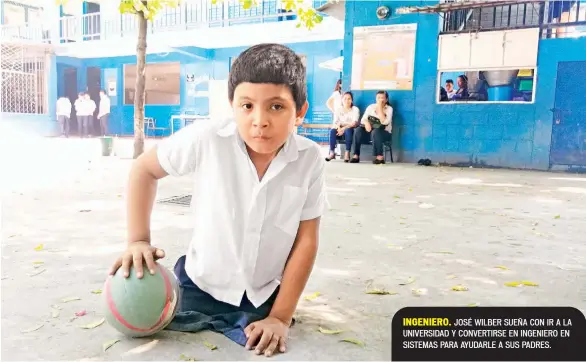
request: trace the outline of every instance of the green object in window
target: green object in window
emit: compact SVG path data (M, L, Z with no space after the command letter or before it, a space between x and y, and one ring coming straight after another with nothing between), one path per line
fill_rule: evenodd
M519 83L519 91L529 91L533 90L533 80L531 79L527 79L529 80L520 80Z

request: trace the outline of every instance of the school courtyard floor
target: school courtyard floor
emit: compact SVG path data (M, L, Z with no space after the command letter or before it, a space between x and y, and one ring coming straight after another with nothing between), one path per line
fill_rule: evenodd
M337 161L327 164L330 210L323 220L319 257L304 296L320 296L301 300L297 314L298 324L292 328L288 353L272 357L278 360L391 360L391 323L394 313L404 306L439 306L570 305L586 310L586 177L576 175L520 171L415 166L410 164L347 164ZM108 267L125 245L124 194L132 140L120 141L117 157L100 157L97 139L13 139L2 144L2 262L1 351L3 360L179 360L182 354L200 360L264 360L218 334L206 332L191 335L165 331L154 338L127 340L106 324L90 329L80 328L103 318L102 296L91 292L102 288ZM184 251L190 236L190 218L187 207L156 204L153 220L153 240L168 253L162 263L170 268ZM190 193L189 179L165 179L160 184L158 199ZM536 287L506 287L504 283L523 280L538 283ZM318 332L318 327L344 330L336 336ZM365 293L376 288L398 293L393 295L374 295ZM119 339L118 343L104 352L103 343ZM364 346L339 341L345 338L360 340ZM454 285L464 285L469 291L451 291ZM211 351L203 342L219 347Z

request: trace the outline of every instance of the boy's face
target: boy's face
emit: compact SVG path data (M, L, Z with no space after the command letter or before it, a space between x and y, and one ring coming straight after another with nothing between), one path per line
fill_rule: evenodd
M231 103L240 136L251 150L260 154L271 154L276 152L285 142L295 127L301 125L308 108L307 101L300 111L296 112L296 106L291 92L287 86L271 84L241 83L234 89L234 98Z
M445 88L448 92L452 91L453 88L453 84L449 82L446 82L445 87Z

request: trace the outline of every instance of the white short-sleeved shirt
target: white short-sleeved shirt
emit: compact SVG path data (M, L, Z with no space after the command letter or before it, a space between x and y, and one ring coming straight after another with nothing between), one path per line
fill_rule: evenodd
M330 97L331 98L333 98L333 103L334 111L335 111L342 106L342 96L341 92L335 91L334 91Z
M384 109L386 118L381 120L381 124L385 126L385 130L390 133L392 132L392 123L393 109L390 105L386 105ZM379 118L376 113L376 109L377 105L375 104L370 104L366 109L361 119L361 123L364 124L368 120L368 116L373 116Z
M359 122L360 114L359 108L353 105L348 111L343 107L339 107L334 114L334 119L333 126L335 127L340 126L344 127L345 126L351 126L356 124Z
M85 102L87 102L83 99L79 99L79 97L74 103L74 107L76 111L76 115L79 116L85 116L87 112L85 110Z
M110 114L111 110L111 102L109 97L107 96L104 97L100 99L99 108L98 118L99 118L105 115Z
M186 255L186 273L196 285L216 299L236 306L240 304L244 292L256 308L262 305L272 294L280 282L285 265L295 240L300 221L321 217L326 204L325 181L325 164L318 145L309 139L292 134L271 164L261 182L250 159L243 141L233 120L196 122L159 143L157 153L160 164L167 173L174 176L193 175L193 236Z
M71 115L71 110L72 106L70 101L67 97L62 97L58 99L56 106L56 112L57 116L63 116L70 117Z

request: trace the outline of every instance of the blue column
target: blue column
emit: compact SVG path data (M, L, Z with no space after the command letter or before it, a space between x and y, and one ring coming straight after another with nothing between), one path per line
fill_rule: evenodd
M117 135L123 134L123 114L122 103L124 95L124 90L121 85L118 68L107 68L102 70L102 89L104 89L110 98L111 106L111 111L109 121L109 133ZM109 85L115 85L113 91L111 91Z
M77 67L77 80L78 92L86 92L87 90L87 70L86 66L82 62L81 66Z
M46 64L48 68L47 70L47 81L46 85L47 89L47 99L48 111L47 113L48 117L49 127L47 127L47 133L50 135L58 135L58 125L56 121L56 104L58 97L58 81L57 64L57 60L55 55L49 54L47 56L47 60Z

